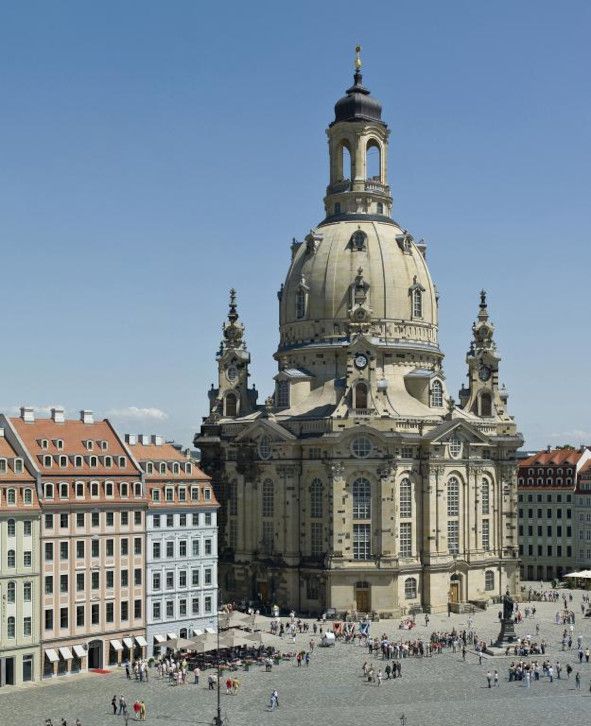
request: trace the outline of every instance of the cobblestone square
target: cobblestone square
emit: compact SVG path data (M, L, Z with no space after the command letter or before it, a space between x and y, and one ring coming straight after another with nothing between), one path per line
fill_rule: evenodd
M591 699L591 663L578 664L575 638L582 634L584 647L591 646L591 622L581 617L581 593L575 593L572 608L577 616L574 631L575 645L571 651L562 652L561 638L564 626L555 624L555 616L560 604L536 602L537 614L516 626L518 635L535 634L535 624L540 624L540 635L548 644L546 655L554 664L558 659L563 667L562 678L551 683L546 677L526 688L519 682L508 682L508 666L512 658L483 659L481 666L475 653L469 651L464 663L461 654L449 652L428 658L407 658L402 661L402 679L385 681L381 687L365 682L360 667L367 658L367 649L338 642L334 648L315 648L309 667L298 668L294 661L281 664L268 673L257 667L248 672L237 672L241 684L238 695L228 696L222 688L222 712L229 726L256 726L266 722L286 726L309 724L337 724L344 726L399 724L401 715L405 714L407 726L456 726L460 724L519 724L523 726L550 723L587 723ZM0 724L10 726L43 726L45 718L51 717L55 726L64 718L72 726L78 716L84 726L124 723L123 718L111 715L110 699L123 693L129 705L136 699L143 699L147 705L148 722L175 724L211 724L215 713L215 692L208 691L205 677L200 685L172 686L152 675L148 684L127 681L123 669L110 674L65 678L20 689L2 689L0 696ZM433 615L426 629L423 616L417 616L417 628L411 631L397 630L398 620L372 624L372 635L387 634L395 639L426 637L434 630L464 629L467 625L467 615ZM474 628L478 635L489 640L498 633L497 607L474 614ZM485 679L488 668L500 670L500 687L488 689ZM266 711L270 693L275 687L280 693L280 708L272 713ZM310 634L297 637L296 647L304 649L309 641ZM575 689L574 673L581 672L581 691ZM575 669L570 679L565 678L567 662ZM375 670L385 667L379 656L374 658Z

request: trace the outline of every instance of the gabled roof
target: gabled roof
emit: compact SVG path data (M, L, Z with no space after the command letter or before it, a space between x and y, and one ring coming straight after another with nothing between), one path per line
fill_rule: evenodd
M582 451L571 449L555 449L550 451L546 450L538 452L527 458L519 462L519 467L522 468L539 465L544 466L557 466L570 465L575 466L583 454Z

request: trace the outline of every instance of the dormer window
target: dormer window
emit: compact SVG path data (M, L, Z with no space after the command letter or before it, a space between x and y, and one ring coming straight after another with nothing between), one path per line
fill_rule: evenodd
M50 455L44 455L43 458L43 465L48 468L52 466L52 456Z
M151 474L153 473L153 463L151 462L146 462L144 466L145 466L145 469L146 473Z
M64 444L63 440L59 439L58 439L56 440L55 441L55 445L58 450L63 450L64 446Z
M104 459L104 466L110 468L112 465L113 464L113 460L111 456L105 456Z
M108 450L108 442L104 440L103 440L99 442L99 443L101 450L104 451Z
M437 380L432 382L431 393L431 407L441 407L443 404L443 391L441 382Z
M128 497L128 491L129 487L127 482L121 482L120 485L120 495L123 499Z
M423 293L425 289L421 284L417 282L417 278L415 275L413 279L413 284L409 290L409 292L411 299L411 315L413 319L423 319Z
M122 456L121 455L118 459L118 464L120 468L125 468L127 464L127 462L126 457Z
M7 460L4 458L0 458L0 474L6 473L7 469Z
M159 473L161 474L165 474L166 472L166 463L162 462L159 465Z
M194 501L198 501L199 499L199 488L197 487L191 487L191 500Z
M289 381L285 380L277 381L277 408L288 408L290 405L290 385Z
M172 502L174 498L174 492L173 488L169 487L168 486L165 490L165 500L168 502Z
M89 466L92 467L97 467L98 463L98 457L94 455L93 455L89 457Z
M178 490L178 497L180 502L185 502L186 500L186 488L181 486Z
M60 498L65 499L69 498L68 497L68 484L64 482L63 482L59 484L59 486Z
M190 463L186 463L185 466L185 473L190 474L192 473L192 464Z
M91 496L94 497L98 497L99 493L99 483L95 481L94 481L90 483Z
M47 439L43 439L39 441L41 449L47 450L49 446L49 442Z
M15 458L14 461L14 472L18 474L23 472L23 460L20 458Z
M59 459L59 463L60 467L64 468L67 467L68 463L68 457L64 455L60 455Z
M135 482L134 485L134 496L137 497L141 497L142 495L142 486L141 482Z
M173 474L179 474L180 472L179 464L177 463L173 463L172 466L172 470Z
M160 490L158 489L153 489L152 492L152 501L156 502L160 502Z
M86 448L88 451L92 451L93 450L94 444L92 440L87 440L85 443Z
M106 482L105 485L105 495L108 497L113 497L114 487L113 482Z
M79 455L76 455L74 458L74 466L77 467L82 467L83 463L83 457Z
M204 491L204 497L206 501L212 500L211 499L211 489L207 488Z
M53 499L54 493L54 488L53 483L47 481L44 485L44 493L46 498L49 499Z

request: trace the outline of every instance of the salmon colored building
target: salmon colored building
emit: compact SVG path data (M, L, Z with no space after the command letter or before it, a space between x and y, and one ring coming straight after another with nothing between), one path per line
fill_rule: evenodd
M62 408L52 408L50 418L36 419L33 409L22 407L20 417L0 420L27 454L27 466L35 474L41 509L40 545L41 577L40 620L42 673L44 677L106 667L146 652L145 625L145 524L147 502L139 466L108 420L95 421L91 411L82 411L79 420L66 420Z

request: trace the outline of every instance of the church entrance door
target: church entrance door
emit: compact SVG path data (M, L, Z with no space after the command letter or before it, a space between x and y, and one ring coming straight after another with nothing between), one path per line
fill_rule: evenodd
M267 581L259 581L258 586L258 591L260 600L264 603L267 603L269 598L269 589Z
M358 582L355 587L355 596L356 610L361 613L369 613L371 608L370 588L368 582Z

